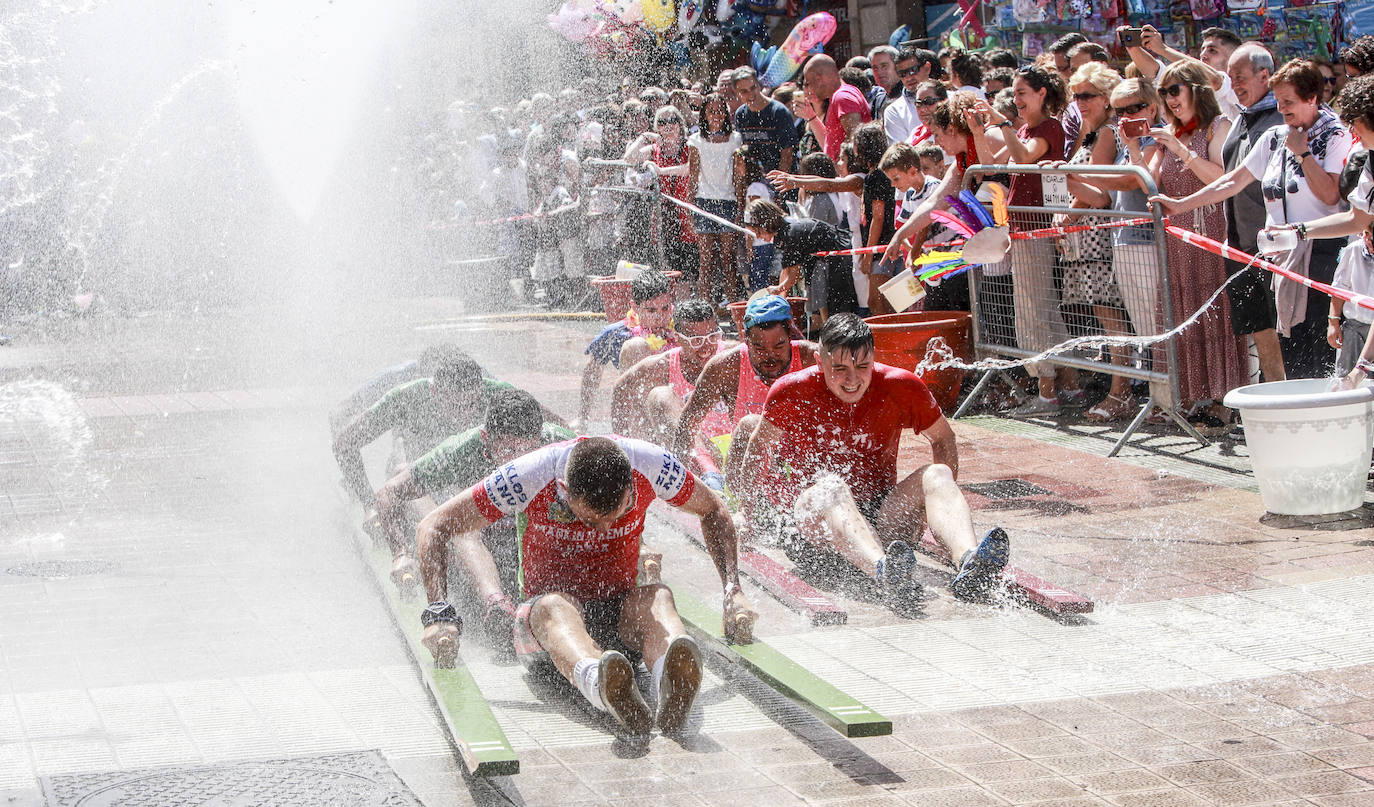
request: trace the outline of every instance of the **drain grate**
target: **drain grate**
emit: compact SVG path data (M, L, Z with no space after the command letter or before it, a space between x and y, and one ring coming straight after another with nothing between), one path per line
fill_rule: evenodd
M202 766L149 769L44 777L41 784L49 807L190 807L197 805L232 807L269 804L310 805L360 805L386 807L420 807L420 803L377 751L323 756Z
M1052 491L1020 478L1009 478L986 482L965 484L961 486L967 491L981 495L989 499L1002 500L1022 498L1031 496L1052 495Z
M115 562L91 560L53 560L25 563L10 567L6 571L8 575L62 579L79 576L89 576L103 574L117 570L119 566Z

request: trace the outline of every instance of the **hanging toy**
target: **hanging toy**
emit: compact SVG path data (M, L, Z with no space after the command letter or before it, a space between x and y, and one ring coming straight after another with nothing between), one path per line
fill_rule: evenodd
M656 34L661 34L669 29L678 20L673 0L641 0L641 9L643 22L646 28Z
M799 71L802 62L808 54L822 52L824 44L836 33L837 22L834 16L826 12L819 12L802 19L792 30L782 45L762 50L756 41L751 48L751 61L758 72L760 82L766 87L776 87L789 80Z
M723 23L729 20L735 14L735 0L718 0L716 7L715 15L717 21Z
M703 0L682 0L678 12L677 25L680 33L685 34L694 29L703 16Z
M909 25L903 24L893 31L889 38L888 45L894 48L900 48L902 43L911 39L911 30Z

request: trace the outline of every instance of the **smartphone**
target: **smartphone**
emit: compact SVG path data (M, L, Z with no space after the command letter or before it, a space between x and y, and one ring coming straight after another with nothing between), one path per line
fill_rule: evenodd
M1141 47L1143 43L1143 28L1129 28L1119 29L1118 34L1121 45L1125 47Z
M1120 131L1123 137L1138 138L1147 135L1149 131L1149 122L1142 118L1138 119L1127 119L1122 121L1120 127Z

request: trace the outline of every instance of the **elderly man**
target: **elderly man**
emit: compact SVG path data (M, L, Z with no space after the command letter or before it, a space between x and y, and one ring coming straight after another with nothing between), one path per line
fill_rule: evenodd
M833 160L838 159L843 142L851 138L855 130L872 117L868 101L860 90L842 82L838 68L832 58L821 53L811 57L802 70L808 97L811 101L817 116L810 124L825 152Z
M875 82L878 86L882 87L889 98L897 98L902 88L902 83L897 73L897 62L899 53L897 49L888 45L881 45L871 49L868 54L868 58Z
M1265 131L1284 122L1269 84L1275 65L1272 55L1259 43L1246 43L1232 52L1226 69L1241 111L1222 147L1227 172L1239 167ZM1280 381L1286 378L1280 343L1275 329L1277 322L1270 273L1257 267L1248 267L1227 259L1227 274L1242 274L1226 286L1231 308L1231 323L1236 334L1249 334L1255 343L1265 381ZM1257 253L1257 234L1266 224L1265 204L1261 184L1256 181L1225 202L1229 244L1252 255Z

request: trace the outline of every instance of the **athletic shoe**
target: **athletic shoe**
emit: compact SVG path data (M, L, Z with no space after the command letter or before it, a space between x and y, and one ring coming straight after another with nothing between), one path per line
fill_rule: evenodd
M922 605L923 585L912 577L917 563L914 551L906 542L898 540L891 543L887 548L885 557L879 561L876 578L887 604L899 615L909 616L920 611Z
M1012 409L1008 414L1012 417L1033 417L1059 414L1060 405L1057 399L1045 399L1034 394L1028 401Z
M634 734L643 735L648 733L652 726L653 716L639 689L634 673L634 668L623 654L613 649L604 652L600 659L598 687L601 699L613 717Z
M699 650L696 641L689 636L683 635L672 639L665 656L664 669L660 687L657 719L660 730L667 735L680 731L686 723L696 696L700 688L702 674Z
M724 494L726 487L726 483L724 475L718 471L711 471L703 473L699 476L700 480L709 488L718 494Z
M974 601L985 596L1007 564L1009 555L1009 538L1003 528L995 527L982 538L976 549L968 551L961 560L959 569L950 585L955 597L965 601Z

